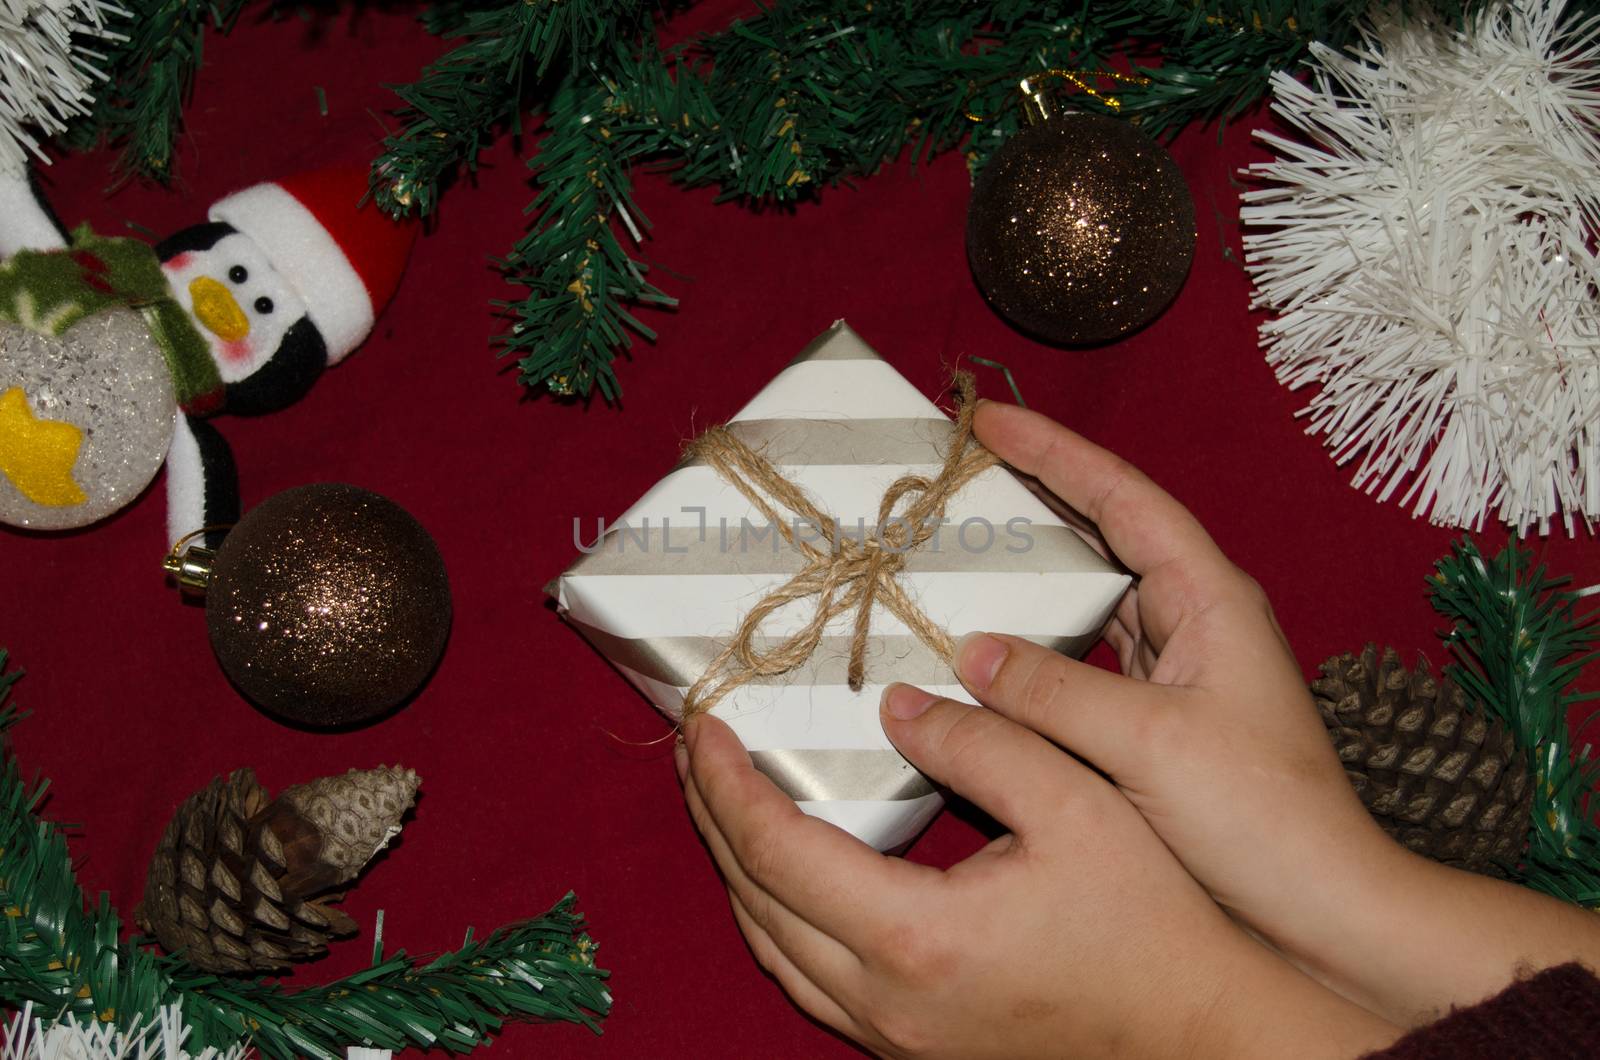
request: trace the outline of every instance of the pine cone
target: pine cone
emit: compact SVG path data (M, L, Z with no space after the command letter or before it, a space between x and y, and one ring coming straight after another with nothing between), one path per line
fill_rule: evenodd
M268 972L286 969L290 961L320 956L330 939L356 933L354 920L330 905L343 895L324 893L355 878L368 861L401 830L401 819L412 806L420 780L413 771L396 766L325 778L285 789L275 801L258 783L251 768L215 780L180 805L159 843L149 869L143 903L134 911L137 922L169 951L180 952L197 967L214 972Z
M1380 657L1370 643L1360 655L1345 654L1325 661L1310 688L1340 758L1363 803L1386 832L1408 848L1443 863L1487 875L1504 876L1514 869L1526 848L1530 831L1533 791L1528 762L1510 729L1470 702L1464 690L1450 679L1432 676L1426 658L1420 658L1415 672L1407 671L1391 648Z

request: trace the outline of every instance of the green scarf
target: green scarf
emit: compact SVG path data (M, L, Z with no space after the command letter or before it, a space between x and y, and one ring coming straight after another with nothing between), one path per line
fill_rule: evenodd
M86 317L107 308L125 306L141 312L166 359L178 403L188 414L201 415L219 410L224 387L206 340L173 295L153 248L138 239L98 237L85 225L72 232L70 247L52 250L22 250L0 265L0 318L44 334L58 336Z

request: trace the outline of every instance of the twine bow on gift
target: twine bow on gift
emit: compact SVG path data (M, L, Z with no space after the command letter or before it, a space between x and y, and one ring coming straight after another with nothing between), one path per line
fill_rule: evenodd
M865 681L865 657L873 607L881 603L944 661L951 662L955 643L907 594L897 580L911 554L936 534L949 500L974 477L1000 461L971 434L976 402L972 376L959 372L954 381L960 397L960 413L940 470L933 479L909 474L894 481L882 495L875 529L858 540L843 533L838 520L823 512L804 491L725 427L713 427L688 445L685 457L705 463L736 487L807 561L801 571L757 602L742 620L728 645L716 656L687 693L683 709L684 719L711 708L730 692L755 678L783 674L805 663L817 649L831 619L855 611L848 669L849 688L859 692ZM762 625L781 608L815 597L815 611L803 628L763 651L756 647ZM796 534L799 526L810 526L819 537L814 542Z

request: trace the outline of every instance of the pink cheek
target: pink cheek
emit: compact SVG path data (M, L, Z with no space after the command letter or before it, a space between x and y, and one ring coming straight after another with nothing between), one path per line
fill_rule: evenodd
M222 343L222 356L226 362L237 365L249 363L254 353L253 344L247 339L234 341L229 341Z

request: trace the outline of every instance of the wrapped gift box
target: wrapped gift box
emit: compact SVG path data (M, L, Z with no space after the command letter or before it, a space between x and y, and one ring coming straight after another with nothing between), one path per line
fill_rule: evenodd
M704 463L687 459L654 486L580 556L554 586L562 614L669 718L680 719L686 694L756 601L800 571L805 559L733 485ZM864 687L852 692L845 678L851 639L850 614L836 619L809 660L779 677L764 677L735 689L711 709L736 730L758 766L809 813L831 821L881 850L896 849L913 839L943 805L940 793L893 749L878 721L879 694L897 680L971 702L948 663L881 606L873 612ZM951 499L938 534L910 554L898 581L928 617L955 637L974 629L1012 633L1078 656L1092 645L1130 581L1088 546L1009 471L997 465L980 473ZM728 423L728 429L800 486L854 538L873 534L885 487L906 473L936 475L955 424L840 321L819 337ZM817 613L811 601L791 603L762 627L761 645L793 633Z

